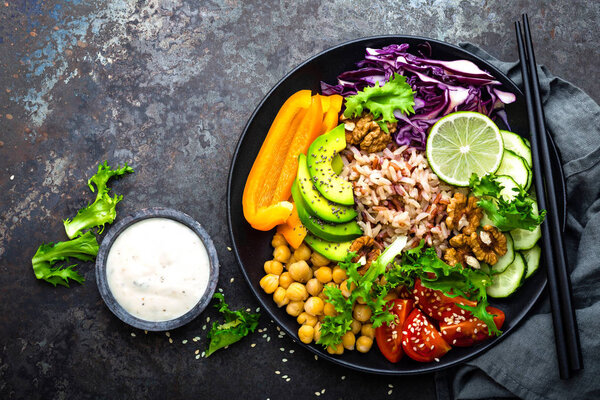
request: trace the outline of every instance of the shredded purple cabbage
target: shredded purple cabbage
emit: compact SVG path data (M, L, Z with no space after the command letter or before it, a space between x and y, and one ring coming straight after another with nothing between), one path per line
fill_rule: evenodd
M321 90L323 95L339 94L345 97L354 94L368 86L373 86L377 83L384 84L395 73L406 76L408 82L416 93L414 109L415 113L408 116L398 112L394 113L399 122L394 138L399 145L410 145L424 150L428 129L443 116L456 111L475 111L488 115L493 119L499 118L509 127L503 105L516 101L516 95L498 89L502 84L487 72L482 70L469 60L444 61L432 59L423 55L419 56L408 53L409 44L399 44L377 49L367 48L365 59L357 63L358 69L344 72L338 76L338 83L334 86L321 81ZM431 53L430 45L426 43L423 47L426 52Z

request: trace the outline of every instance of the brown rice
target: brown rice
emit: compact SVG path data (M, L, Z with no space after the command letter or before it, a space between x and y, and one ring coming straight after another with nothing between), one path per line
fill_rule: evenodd
M366 154L355 147L351 146L343 152L344 168L341 175L353 183L355 196L359 213L358 222L365 235L372 237L383 246L388 246L398 235L409 235L408 247L416 245L421 239L425 239L427 245L435 247L440 257L442 251L448 247L447 239L451 232L445 225L446 206L451 198L458 189L449 186L439 180L437 176L429 167L424 152L408 146L390 146L381 152Z

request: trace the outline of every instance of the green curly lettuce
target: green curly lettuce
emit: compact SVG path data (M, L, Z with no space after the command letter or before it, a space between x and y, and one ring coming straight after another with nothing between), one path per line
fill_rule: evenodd
M87 229L99 226L102 233L103 228L106 223L112 223L116 217L116 204L122 200L123 195L116 195L112 198L109 194L110 188L107 187L108 181L113 177L118 177L128 173L134 172L132 168L126 164L122 167L114 169L105 162L99 165L97 173L88 180L88 186L92 192L97 192L96 198L93 203L78 211L77 215L71 220L66 218L63 222L68 237L72 239L80 234Z
M538 214L534 207L536 201L521 188L514 188L516 196L508 202L501 194L501 190L505 187L497 181L497 177L493 174L488 174L480 178L475 173L470 177L469 186L473 195L481 198L477 204L481 208L485 211L487 215L496 227L502 231L509 231L515 229L524 229L532 231L543 222L546 214L546 210L542 210Z
M56 265L71 258L75 258L84 261L90 261L94 259L98 252L99 246L95 236L89 231L79 237L69 241L63 242L43 244L39 247L32 259L32 265L36 278L45 280L55 286L58 284L64 286L69 287L69 279L81 283L85 282L83 276L73 269L77 265L70 265L66 266Z
M393 112L397 110L407 115L414 112L413 107L415 103L414 98L415 93L407 82L405 76L394 73L390 80L381 86L378 84L372 87L367 87L355 95L346 97L344 116L348 118L359 117L366 108L373 115L374 119L386 133L388 131L387 122L393 123L398 121Z
M215 307L223 314L225 322L221 324L214 322L208 336L210 341L208 349L206 352L205 357L209 356L218 350L239 341L257 328L260 315L259 313L254 314L243 310L231 311L224 298L224 294L216 293L213 298L219 300Z

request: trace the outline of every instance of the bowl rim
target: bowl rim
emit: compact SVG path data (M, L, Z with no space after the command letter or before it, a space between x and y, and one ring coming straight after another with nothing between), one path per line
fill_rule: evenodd
M306 59L288 72L265 94L248 119L237 142L229 167L226 204L228 227L233 250L238 266L256 299L262 304L262 300L258 289L252 285L251 280L247 273L237 248L233 230L233 225L231 207L231 198L233 179L233 171L240 153L241 147L250 126L265 103L278 88L284 82L297 71L325 54L349 45L376 40L405 40L427 42L451 49L461 54L466 55L485 67L488 72L513 84L517 97L524 96L518 85L496 67L484 59L459 46L435 39L416 35L401 35L392 34L363 37L342 42L326 49ZM305 344L297 339L297 334L289 329L279 314L274 314L267 308L266 310L274 322L293 338L296 343L328 361L357 371L381 375L405 376L431 373L460 365L474 358L500 342L525 319L525 314L512 326L504 331L502 335L472 348L473 351L445 364L431 363L417 370L410 369L400 370L386 370L359 365L331 355L312 344ZM542 285L528 300L529 313L545 289L547 282L544 276ZM559 166L558 177L562 183L563 195L565 187L562 166ZM553 150L560 160L560 155L551 139ZM565 212L562 219L564 230ZM566 210L566 199L562 210Z
M122 321L133 327L149 331L166 331L180 327L190 322L206 309L217 287L219 272L219 265L218 256L212 239L201 225L190 216L180 211L163 207L150 207L141 209L125 217L112 226L102 241L98 253L95 265L96 281L102 299L111 312ZM131 314L122 307L114 297L109 287L106 274L106 264L109 252L117 237L127 228L140 221L154 218L166 218L181 223L192 230L200 239L205 247L209 260L209 280L206 289L194 307L184 314L177 318L165 321L149 321L141 319Z

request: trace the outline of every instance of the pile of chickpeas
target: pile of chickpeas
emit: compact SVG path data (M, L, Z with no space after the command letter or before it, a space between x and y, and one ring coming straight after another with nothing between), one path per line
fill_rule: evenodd
M265 276L260 280L260 285L265 292L273 295L273 300L280 308L285 306L288 314L296 318L300 326L298 333L299 339L306 344L319 341L321 324L326 316L333 316L337 314L333 305L328 302L323 289L327 286L339 287L344 297L349 297L354 287L354 283L348 288L346 272L326 258L315 252L311 252L310 248L304 243L292 252L285 238L280 234L276 233L272 239L273 253L273 259L264 263ZM341 343L327 348L329 354L343 354L344 350L357 350L365 354L372 348L375 332L370 322L372 309L358 300L353 309L353 319L350 330L343 335Z

